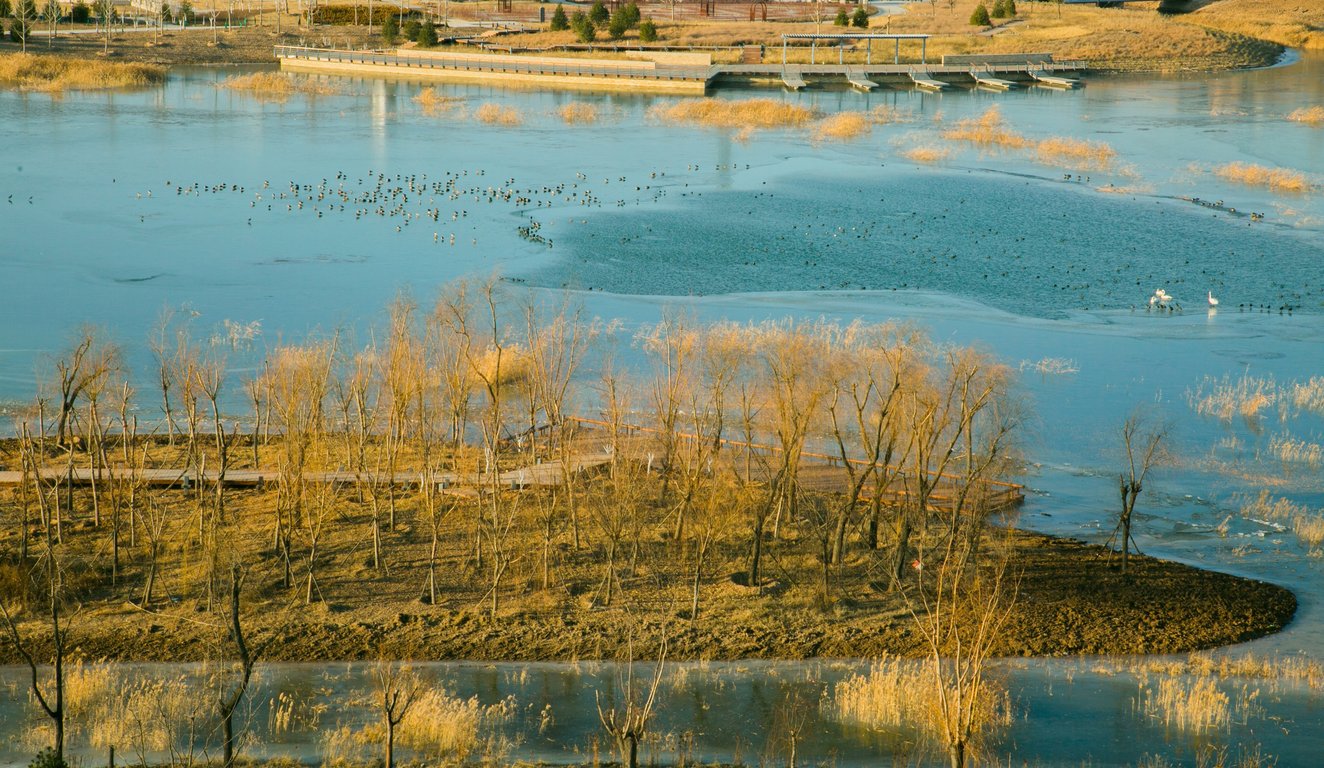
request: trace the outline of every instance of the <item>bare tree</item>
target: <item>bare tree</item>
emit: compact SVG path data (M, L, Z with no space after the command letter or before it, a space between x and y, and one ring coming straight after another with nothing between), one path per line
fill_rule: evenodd
M604 728L615 741L623 763L629 768L638 768L638 746L641 739L645 738L656 706L656 695L661 682L665 666L666 642L663 638L653 673L647 681L636 681L632 640L629 656L623 665L624 677L612 702L605 709L600 692L595 694L595 699L600 721Z
M1121 430L1126 462L1123 472L1119 474L1119 490L1121 502L1117 524L1108 545L1120 538L1121 554L1121 574L1127 574L1130 549L1135 543L1132 535L1133 515L1135 505L1151 469L1164 459L1163 449L1167 436L1167 426L1153 423L1143 412L1137 410L1126 419Z
M15 649L29 668L32 694L45 714L51 719L54 729L53 747L57 765L64 765L65 722L66 716L64 666L68 621L63 612L64 593L63 576L56 546L48 536L43 556L44 588L47 592L47 616L49 620L52 674L49 681L43 685L36 660L27 640L21 635L8 605L9 596L0 599L0 611Z
M385 728L384 759L384 768L394 768L394 746L396 729L407 716L423 692L423 686L411 669L381 660L376 667L375 674L379 698L379 703Z
M236 562L231 566L230 583L230 596L227 615L228 633L236 648L236 667L233 680L218 694L217 705L222 727L224 768L234 768L235 762L236 740L234 730L234 714L248 689L260 651L250 651L244 635L240 617L240 594L245 574Z

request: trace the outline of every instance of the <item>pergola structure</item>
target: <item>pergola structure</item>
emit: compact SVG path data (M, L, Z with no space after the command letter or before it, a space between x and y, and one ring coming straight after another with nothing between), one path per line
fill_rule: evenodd
M891 40L895 42L894 64L899 64L899 49L902 40L919 40L921 44L921 63L926 63L926 54L928 34L890 34L868 33L836 33L830 34L808 33L781 34L783 45L783 54L782 65L786 64L788 40L811 40L811 64L815 63L817 42L821 40L867 40L866 64L872 64L872 43L876 40ZM844 63L844 52L839 46L839 64Z

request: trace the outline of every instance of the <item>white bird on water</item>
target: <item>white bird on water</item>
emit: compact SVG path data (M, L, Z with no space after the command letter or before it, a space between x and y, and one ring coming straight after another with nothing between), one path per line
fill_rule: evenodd
M1207 292L1207 297L1208 305L1212 308L1219 306L1219 300L1215 297L1212 296L1212 291Z

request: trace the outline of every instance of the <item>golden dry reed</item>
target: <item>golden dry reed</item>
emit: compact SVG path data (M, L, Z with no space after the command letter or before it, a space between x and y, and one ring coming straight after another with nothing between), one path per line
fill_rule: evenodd
M1161 677L1156 684L1147 682L1141 684L1143 713L1148 717L1163 723L1168 728L1187 733L1205 733L1227 728L1231 722L1232 712L1229 697L1217 687L1213 679L1205 674L1193 677Z
M834 693L836 716L844 722L853 723L873 730L912 732L934 744L940 744L944 737L944 720L938 686L946 684L935 675L932 663L883 657L872 664L868 672L853 676L837 684ZM975 693L976 721L996 728L1010 725L1012 718L1009 693L986 679ZM956 699L950 690L947 699Z
M310 78L275 72L259 72L229 78L221 83L220 87L230 90L246 92L261 98L284 99L296 94L311 95L330 95L339 92L332 85L318 82Z
M815 141L844 141L856 139L868 135L872 129L872 124L863 112L845 111L833 114L819 121L814 125L812 136Z
M562 106L558 111L560 117L566 124L590 124L598 121L598 111L595 105L584 102L572 102Z
M462 99L457 97L442 95L434 87L425 87L414 97L413 101L421 106L425 114L436 114L450 109L461 103Z
M1303 173L1281 168L1274 168L1242 162L1234 162L1215 168L1216 175L1225 180L1250 186L1266 187L1274 191L1298 193L1309 191L1310 185Z
M1314 127L1324 127L1324 106L1318 105L1312 107L1296 109L1286 117L1290 121L1302 123Z
M1221 379L1206 378L1196 391L1188 395L1188 401L1198 415L1217 418L1229 422L1236 414L1247 420L1257 419L1263 411L1273 406L1279 399L1279 390L1273 378L1252 377L1248 373L1235 381L1226 376Z
M1304 543L1313 548L1317 548L1324 543L1324 514L1311 511L1303 505L1297 504L1286 498L1275 498L1266 491L1262 491L1255 499L1243 502L1241 510L1242 515L1247 518L1285 524L1291 527L1293 531Z
M926 145L913 147L906 149L901 152L902 156L914 162L931 164L946 161L951 156L951 150L946 148Z
M960 120L941 134L944 138L955 141L963 141L987 148L1024 149L1032 145L1028 139L1010 130L1003 119L999 108L995 105L978 118L969 118Z
M740 130L749 129L765 129L806 126L819 114L812 109L767 98L737 100L715 99L695 99L654 106L648 112L649 116L658 121Z
M523 114L515 108L488 102L479 106L475 112L475 118L479 121L490 125L517 126L523 122Z
M59 58L25 53L0 55L0 84L25 90L56 92L64 90L89 90L146 87L164 82L166 71L163 66L141 63Z
M1111 167L1117 155L1116 151L1106 143L1062 137L1052 137L1038 142L1035 149L1039 161L1048 165L1055 165L1080 170L1102 171Z

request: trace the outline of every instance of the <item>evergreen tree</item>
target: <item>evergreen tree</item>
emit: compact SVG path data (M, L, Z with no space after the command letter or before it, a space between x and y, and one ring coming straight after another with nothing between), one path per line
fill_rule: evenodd
M839 9L834 20L834 25L844 27L849 25L849 17L844 9Z
M394 14L386 17L383 23L381 32L383 41L389 45L394 45L397 40L399 32L398 23Z
M867 10L862 6L857 8L852 17L852 23L854 27L864 29L869 28L869 15Z
M588 19L596 26L600 26L607 23L610 17L610 13L602 0L596 0L588 13Z
M419 25L419 29L414 39L416 43L419 47L428 48L436 45L438 41L436 30L434 25L428 21Z
M562 31L570 29L570 23L562 4L558 3L551 19L550 26L550 31Z
M639 36L641 43L651 43L656 41L658 36L655 23L651 19L642 21L639 26Z
M982 2L977 5L969 20L971 25L982 26L991 26L991 21L988 10Z

